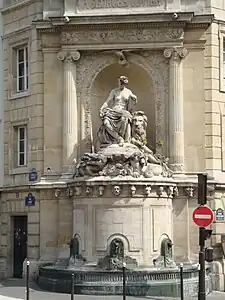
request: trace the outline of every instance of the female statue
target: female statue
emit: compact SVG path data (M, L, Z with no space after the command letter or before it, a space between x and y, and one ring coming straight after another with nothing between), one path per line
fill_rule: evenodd
M137 104L137 97L126 87L128 83L128 78L124 76L120 76L119 81L119 86L111 91L109 96L107 100L100 109L100 117L102 120L102 124L98 132L98 137L101 145L104 145L116 143L123 147L124 142L130 143L131 139L131 124L132 120L131 109L131 103Z

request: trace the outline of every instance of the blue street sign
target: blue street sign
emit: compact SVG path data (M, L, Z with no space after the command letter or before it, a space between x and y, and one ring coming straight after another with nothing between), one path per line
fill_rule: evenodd
M25 197L25 206L35 206L35 202L36 200L32 193L28 193L27 197Z
M30 182L34 182L37 181L38 177L38 176L37 172L35 168L32 168L29 174L29 180Z
M224 219L224 210L222 208L218 208L216 211L216 221L223 221Z

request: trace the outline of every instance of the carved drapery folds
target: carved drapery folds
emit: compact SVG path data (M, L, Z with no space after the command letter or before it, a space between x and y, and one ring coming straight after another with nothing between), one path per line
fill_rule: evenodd
M64 62L64 67L63 98L63 170L68 172L68 168L72 165L73 160L77 158L78 133L78 105L77 101L76 78L76 63L80 58L80 53L77 51L70 52L62 51L58 53L57 57L60 61Z
M187 54L187 49L183 48L171 48L164 50L164 54L165 58L169 59L169 147L171 168L177 173L184 172L184 128L183 105L183 84L182 63L181 65L182 60Z

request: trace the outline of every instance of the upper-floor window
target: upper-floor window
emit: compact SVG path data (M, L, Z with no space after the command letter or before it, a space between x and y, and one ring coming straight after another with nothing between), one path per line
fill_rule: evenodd
M22 92L28 90L28 47L26 46L19 48L16 49L16 65L17 69L16 78L16 91L18 92Z
M225 38L223 38L223 58L222 56L223 64L223 77L225 80Z
M219 88L220 92L225 92L225 28L221 27L219 31L219 72L219 82L220 80L219 86L220 84ZM214 78L218 67L218 65L216 65L216 61L215 56L216 58L216 52L215 52L218 48L214 45L211 45L212 49L214 50L212 54L212 58L211 60L212 66L214 69ZM215 44L215 42L213 43Z
M27 126L25 125L21 126L18 126L14 127L14 143L15 163L15 167L19 167L26 166L27 164Z

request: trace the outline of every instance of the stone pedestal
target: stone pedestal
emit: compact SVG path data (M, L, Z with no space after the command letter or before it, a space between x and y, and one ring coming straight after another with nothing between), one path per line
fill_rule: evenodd
M109 254L111 242L115 239L121 240L124 247L124 255L136 260L139 267L149 267L153 265L153 259L159 255L161 239L168 235L172 239L172 206L173 190L174 184L172 179L167 182L154 183L154 185L149 181L142 182L138 179L128 183L122 179L111 182L104 181L101 176L101 183L95 182L98 178L92 181L90 185L83 181L80 193L75 193L76 197L74 201L73 222L73 231L79 236L80 244L80 252L88 261L95 262ZM165 221L161 223L162 213Z
M62 158L63 164L62 169L64 173L72 173L70 167L73 163L73 159L77 159L78 130L78 105L77 101L76 80L76 64L74 63L80 59L80 53L77 51L71 52L61 51L57 56L59 60L64 62L64 78L63 87L64 85L63 94L63 160Z
M170 158L171 168L174 172L179 173L184 173L184 130L183 93L183 81L182 62L182 58L186 57L187 51L185 48L172 48L170 49L165 49L164 56L169 59L169 122L169 142Z

